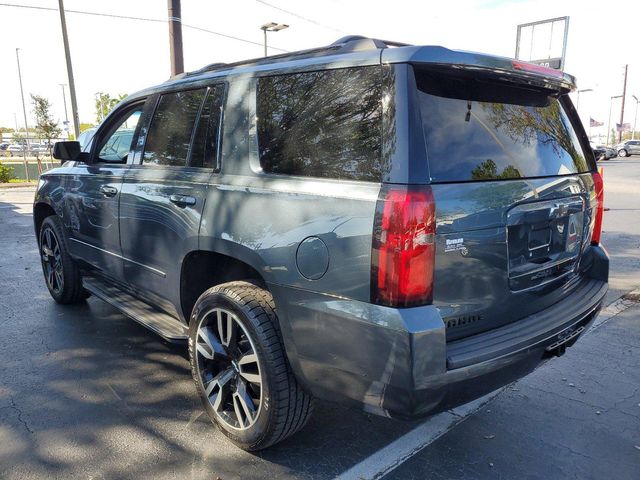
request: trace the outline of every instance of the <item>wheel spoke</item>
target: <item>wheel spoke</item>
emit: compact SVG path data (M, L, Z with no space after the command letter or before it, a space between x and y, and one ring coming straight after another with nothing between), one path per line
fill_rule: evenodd
M226 350L219 342L211 328L203 325L198 331L198 338L203 340L204 344L200 342L197 343L197 350L206 358L211 360L216 356L224 358L228 357Z
M224 403L224 401L228 394L230 385L229 382L234 377L234 373L232 369L227 369L222 372L212 379L209 383L205 385L205 394L212 402L213 409L219 412Z
M237 390L233 395L233 401L234 409L238 422L242 428L248 427L253 421L256 414L256 408L251 397L248 393L245 385L243 381L239 380L237 383Z
M220 340L223 346L228 347L235 341L235 328L234 322L232 316L221 310L217 310L217 323Z
M54 278L54 270L49 265L47 268L47 280L49 285L52 289L54 288L53 284Z
M57 284L57 289L62 289L63 285L63 279L62 275L58 270L54 270L55 277Z
M249 353L242 356L238 362L239 370L239 374L246 380L251 383L261 385L261 377L259 373L258 366L258 359L256 353Z

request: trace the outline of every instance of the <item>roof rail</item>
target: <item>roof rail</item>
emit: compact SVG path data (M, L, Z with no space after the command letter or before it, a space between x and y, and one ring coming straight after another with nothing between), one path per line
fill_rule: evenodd
M241 66L260 65L274 63L291 59L328 55L332 54L381 49L391 47L411 46L409 44L393 41L389 41L357 35L350 35L341 38L329 45L315 48L284 53L271 56L247 60L231 63L213 63L197 70L178 75L171 78L174 79L194 76L209 72L216 71Z
M350 51L359 50L384 48L393 47L411 46L411 44L393 41L391 41L357 35L350 35L341 38L332 43L331 45L341 45L345 47L350 47Z

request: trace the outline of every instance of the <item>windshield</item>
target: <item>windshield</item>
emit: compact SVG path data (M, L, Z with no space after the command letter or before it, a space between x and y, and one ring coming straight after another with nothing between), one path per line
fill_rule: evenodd
M476 78L465 78L425 71L416 71L419 105L427 147L431 180L439 182L509 179L566 175L589 171L589 166L571 123L559 100L545 93L523 88L512 84L502 84Z

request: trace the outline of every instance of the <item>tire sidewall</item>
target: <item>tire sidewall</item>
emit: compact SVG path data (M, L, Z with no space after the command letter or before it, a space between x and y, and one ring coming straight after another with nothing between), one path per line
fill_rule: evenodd
M628 154L626 150L625 149L621 149L618 153L618 156L623 157L623 158L628 156Z
M246 305L223 290L219 291L210 289L199 298L195 305L190 319L189 334L189 357L192 375L195 382L198 395L209 417L224 434L234 443L244 449L250 450L252 446L260 443L268 435L274 412L271 406L271 393L274 389L273 380L267 354L264 350L261 337L256 327L257 319ZM205 314L213 308L222 308L233 312L237 317L251 339L258 357L258 361L262 377L262 395L259 415L255 423L246 430L233 429L220 420L205 394L205 388L198 372L195 351L197 332Z

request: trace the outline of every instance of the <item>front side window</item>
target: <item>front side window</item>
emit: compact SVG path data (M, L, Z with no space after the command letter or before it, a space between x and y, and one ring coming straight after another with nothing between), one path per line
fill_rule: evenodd
M142 114L143 105L139 105L125 115L115 129L111 129L111 133L107 137L102 143L98 155L99 161L110 163L125 163L130 152L135 131Z
M186 165L193 128L207 89L200 89L166 94L161 96L152 120L146 140L143 157L143 164L159 165L182 166Z
M257 89L257 128L260 164L264 172L271 173L313 177L370 181L381 182L384 168L381 158L381 79L379 66L339 69L260 78Z

